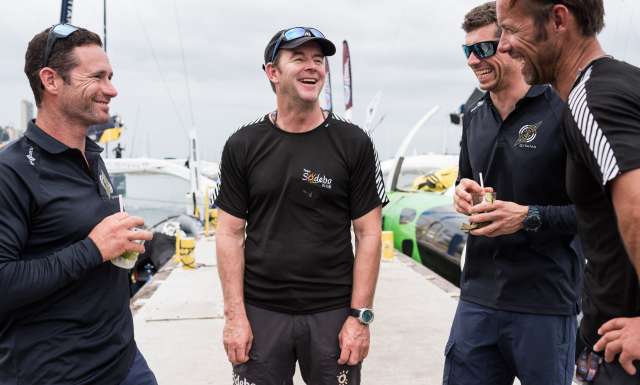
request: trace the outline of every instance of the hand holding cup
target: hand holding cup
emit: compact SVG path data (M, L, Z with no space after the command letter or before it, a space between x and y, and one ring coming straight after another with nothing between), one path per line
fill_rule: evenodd
M130 216L126 213L120 212L106 217L97 225L93 228L88 237L92 240L100 252L104 262L109 261L118 257L127 252L143 253L145 251L143 241L152 239L153 235L150 231L138 229L144 227L144 219L136 216Z

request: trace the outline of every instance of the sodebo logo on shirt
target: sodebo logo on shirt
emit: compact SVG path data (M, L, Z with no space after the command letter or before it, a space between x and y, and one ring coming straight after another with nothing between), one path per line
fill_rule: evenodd
M247 381L247 379L245 378L240 379L240 375L236 374L234 374L233 377L233 385L256 385L255 383Z
M304 168L303 169L302 181L312 184L319 185L324 188L331 189L332 179L311 170Z

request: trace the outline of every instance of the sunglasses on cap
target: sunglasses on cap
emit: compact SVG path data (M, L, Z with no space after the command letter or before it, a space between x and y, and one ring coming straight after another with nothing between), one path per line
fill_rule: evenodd
M46 67L54 46L55 42L60 39L65 39L73 33L79 29L71 24L57 24L50 28L48 35L46 46L44 53L42 68Z
M287 42L307 36L312 36L320 38L325 38L324 34L323 34L318 30L314 28L300 27L295 27L287 30L283 32L276 42L273 49L271 57L269 62L273 62L280 46L283 42Z
M496 41L489 41L479 42L474 44L468 45L462 45L465 55L467 59L470 57L471 53L475 54L477 58L481 59L485 59L490 57L496 54L499 41L495 40Z

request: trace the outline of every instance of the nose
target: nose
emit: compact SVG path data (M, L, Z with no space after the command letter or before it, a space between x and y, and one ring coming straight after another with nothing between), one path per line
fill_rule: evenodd
M107 79L106 82L105 86L103 89L103 93L107 96L111 98L115 98L118 94L117 90L110 79Z
M504 32L501 35L498 46L498 52L505 53L510 53L512 48L509 39Z
M480 63L481 63L481 59L478 58L474 52L473 53L472 51L467 60L468 65L470 66L474 66Z

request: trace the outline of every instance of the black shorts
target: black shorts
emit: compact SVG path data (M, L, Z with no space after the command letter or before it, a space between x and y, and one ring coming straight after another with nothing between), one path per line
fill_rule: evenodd
M640 365L636 364L637 373L633 376L629 375L618 362L618 356L612 363L607 363L603 361L602 365L599 367L598 372L593 382L587 383L591 385L636 385L640 384Z
M341 365L337 363L340 353L338 335L349 313L348 308L303 315L295 315L270 311L246 304L246 310L254 338L249 354L250 360L243 364L233 366L233 385L293 385L296 360L299 364L303 380L309 385L360 385L360 364L356 366Z

